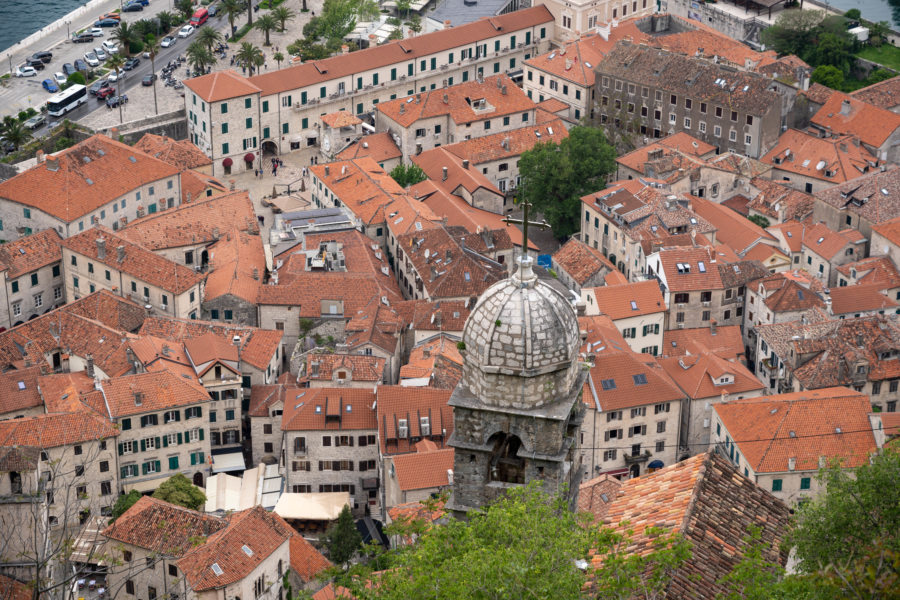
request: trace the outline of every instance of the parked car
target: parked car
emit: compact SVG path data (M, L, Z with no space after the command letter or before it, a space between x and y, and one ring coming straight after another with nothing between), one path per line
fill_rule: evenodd
M213 17L217 15L218 10L217 5L213 4L207 7L209 17Z
M140 59L136 57L133 57L126 60L124 64L124 68L127 72L127 70L131 70L137 67L140 63Z
M121 79L125 79L126 75L125 71L121 69L117 71L111 71L108 75L108 82L113 83Z
M148 0L130 0L129 4L140 4L145 7L150 5L150 1Z
M109 83L107 79L102 79L95 82L90 86L89 90L89 94L97 96L101 90L109 88Z
M145 86L151 86L156 79L157 79L157 75L155 74L146 74L142 79L142 85Z
M97 57L100 61L105 61L108 57L108 55L106 51L101 47L96 47L98 48L94 48L93 52Z
M83 32L75 35L72 39L73 43L89 43L93 41L94 37L91 33L87 32Z
M109 55L116 54L118 53L118 46L114 41L110 40L105 40L101 45L102 49Z
M109 87L109 85L107 82L107 87L104 87L99 90L96 95L97 99L101 101L115 94L115 90L113 87Z
M61 86L67 82L67 78L66 75L60 72L56 72L55 74L54 72L54 78L57 84Z
M29 66L19 66L16 71L16 77L30 77L38 75L35 69Z
M71 75L76 72L77 72L77 70L72 63L65 63L63 66L63 72L67 77Z
M181 38L186 38L193 34L196 28L190 25L186 25L180 29L177 35Z
M97 18L100 20L108 19L121 20L121 16L119 13L113 12L109 12L104 14Z
M89 52L84 55L84 59L87 64L91 67L97 67L100 65L100 61L98 57L93 52Z
M98 27L94 27L89 30L89 33L94 37L103 37L104 33L102 29Z
M119 106L119 104L125 104L128 102L128 98L126 94L120 96L112 95L106 99L106 105L109 107L114 108Z
M29 129L33 130L38 128L46 122L45 116L40 114L25 121L24 126Z
M166 48L172 46L176 43L177 40L178 39L172 36L167 36L162 39L161 43L161 47Z
M77 71L81 71L84 72L88 71L88 67L87 63L83 60L79 58L74 61L74 65Z
M32 57L34 59L41 60L44 64L51 62L52 58L52 52L48 51L40 51L33 54Z
M102 19L97 21L92 25L95 27L117 27L120 23L120 21L116 19Z
M121 8L122 12L136 12L143 11L143 6L138 3L126 4L122 9Z
M26 60L25 64L37 70L43 70L45 67L44 62L39 59L30 58Z
M59 91L59 87L53 79L47 78L42 81L42 87L47 91L51 93L55 93Z

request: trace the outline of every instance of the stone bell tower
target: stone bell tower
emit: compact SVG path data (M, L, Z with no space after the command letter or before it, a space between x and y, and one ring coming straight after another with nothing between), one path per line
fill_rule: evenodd
M482 295L466 322L463 333L465 347L462 377L448 402L454 409L454 430L448 444L455 449L454 482L448 509L458 516L492 502L509 488L536 480L542 481L547 493L556 493L568 484L569 504L574 507L581 476L579 428L584 412L581 395L588 372L579 359L580 335L576 313L568 299L550 286L538 280L532 269L532 258L524 256L519 259L519 269L512 277L494 284Z

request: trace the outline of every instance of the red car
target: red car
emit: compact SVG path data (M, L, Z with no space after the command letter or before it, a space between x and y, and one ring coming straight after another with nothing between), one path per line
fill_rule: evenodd
M98 100L103 100L110 96L115 95L115 90L112 86L99 89L96 95Z
M121 15L118 13L111 12L103 15L98 18L98 20L112 19L117 20L121 20Z

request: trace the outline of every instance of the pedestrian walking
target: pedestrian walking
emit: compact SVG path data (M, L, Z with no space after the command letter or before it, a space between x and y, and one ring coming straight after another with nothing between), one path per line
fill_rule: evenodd
M258 177L258 169L254 169L254 176L255 178Z

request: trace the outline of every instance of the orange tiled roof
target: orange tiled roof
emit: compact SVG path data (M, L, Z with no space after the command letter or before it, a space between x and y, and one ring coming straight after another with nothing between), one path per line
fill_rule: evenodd
M0 446L31 446L41 448L50 448L102 439L113 438L119 435L119 430L109 420L88 412L78 412L76 413L61 413L47 414L10 420L0 421Z
M440 334L433 339L424 341L411 350L407 363L400 368L400 380L429 378L429 386L439 389L455 389L461 377L463 360L456 345L459 340Z
M856 98L840 92L834 92L825 103L811 119L811 125L835 134L850 134L857 138L867 145L877 148L883 145L888 139L900 126L900 115L874 106Z
M327 559L310 543L305 540L302 536L291 529L290 546L290 562L292 570L305 582L310 582L320 573L324 570L332 566L332 563ZM277 513L272 512L271 514L275 519L284 521Z
M184 574L188 584L195 593L222 588L246 578L264 561L283 545L287 544L290 553L290 540L296 533L282 518L258 506L229 515L227 526L210 535L204 543L191 550L177 561L177 566ZM214 571L212 565L218 565L221 574Z
M461 187L472 195L480 188L502 197L502 193L479 169L464 168L462 158L447 149L449 147L441 146L411 157L412 162L420 167L434 184L453 194ZM443 168L447 168L447 176L445 180L443 173Z
M162 555L173 556L182 556L194 547L194 540L208 536L226 526L226 520L175 505L149 496L142 496L137 502L101 533L104 537Z
M43 402L41 394L38 388L38 380L42 373L41 365L18 370L11 370L0 374L0 415L12 412L41 406Z
M258 224L249 195L246 191L239 191L183 204L175 209L156 213L133 221L116 233L122 237L152 250L157 250L210 243L223 236L227 230L235 228L250 233L259 233Z
M806 310L816 307L822 309L826 308L823 296L824 289L821 282L804 271L789 272L778 273L757 281L754 285L761 286L766 294L764 301L765 305L774 313L780 313Z
M859 144L859 139L849 135L840 135L830 138L823 138L793 129L789 130L781 135L777 143L760 161L781 170L836 184L845 182L866 173L870 168L878 165L878 159ZM829 177L826 172L833 173Z
M276 384L258 385L252 386L248 414L252 417L272 417L271 410L276 410L272 408L283 404L286 395L296 389L296 395L304 391L295 386L291 386L287 383L280 382Z
M101 384L111 417L118 418L126 416L209 402L210 398L205 389L194 379L186 379L166 371L161 372L127 375L104 380Z
M646 173L645 168L646 163L651 160L650 154L660 150L663 155L670 155L675 152L699 159L704 156L715 152L715 147L684 132L678 132L616 158L617 162L635 171ZM697 160L696 165L702 164Z
M47 229L40 232L0 245L0 271L7 269L6 277L10 280L61 260L61 245L62 239L55 229Z
M205 75L185 80L185 86L208 103L218 102L223 100L260 93L262 90L246 78L229 69L225 69Z
M285 398L281 426L282 431L363 430L376 430L375 412L372 406L376 398L374 390L354 388L304 388L291 398Z
M808 90L798 92L808 97L812 103L817 104L824 105L832 95L836 93L836 91L817 82L813 82L809 86Z
M410 326L417 331L445 331L461 333L465 322L470 312L465 301L442 301L410 300L398 303L393 306L394 310L401 316L404 324Z
M660 354L664 356L682 356L688 353L697 354L704 349L708 349L726 360L734 360L744 355L744 346L740 326L734 325L732 326L717 326L714 334L710 327L706 327L677 330L668 330L664 332L663 345Z
M425 387L380 386L377 391L377 426L382 455L402 454L415 451L414 444L407 438L398 438L397 419L409 418L408 426L410 438L429 438L442 437L441 448L453 431L453 412L448 403L452 390L442 390ZM420 419L413 415L429 416L431 433L427 436L422 433Z
M266 272L266 259L260 235L250 235L236 230L228 233L209 249L210 272L207 276L204 292L204 302L208 302L220 297L228 295L244 300L252 304L256 302L258 291Z
M0 183L0 197L40 210L67 223L75 221L106 204L140 187L178 174L180 169L103 135L97 134L48 158L43 162L5 181Z
M701 354L659 359L659 363L680 388L693 400L718 397L724 394L736 394L764 390L765 386L741 363L728 361L707 350ZM720 382L724 375L731 383L724 384Z
M893 312L900 304L896 301L882 293L881 286L868 284L853 285L836 287L830 290L830 296L832 301L831 310L834 315L846 315L879 310Z
M448 471L452 471L454 466L454 452L452 448L398 455L393 458L393 463L399 488L403 491L409 491L443 487L450 485Z
M890 110L900 105L900 78L893 77L888 79L857 90L850 93L851 97L862 101L881 109Z
M327 114L320 117L322 122L329 127L334 128L349 127L357 125L363 122L359 118L345 110L341 110L336 112Z
M752 469L758 473L776 473L789 471L789 459L795 459L794 469L800 471L818 470L821 456L827 460L842 459L843 468L854 468L867 461L870 453L877 449L868 416L871 406L868 396L842 387L837 387L733 401L713 407Z
M731 247L738 256L743 256L754 246L768 242L775 243L775 238L760 226L732 210L702 198L691 196L692 208L696 213L711 223L716 229L716 238Z
M715 254L706 248L697 248L679 247L660 250L659 254L661 266L666 275L666 282L671 293L703 290L721 289L725 287L720 276ZM679 273L678 264L689 265L689 272Z
M879 285L881 290L900 287L900 274L893 262L888 256L871 256L857 261L837 266L837 270L851 281L855 280L860 284Z
M63 246L73 252L78 253L90 260L106 265L173 294L180 294L200 284L206 277L185 266L167 259L142 246L129 241L117 233L103 226L95 227L63 240ZM105 239L105 256L101 259L97 241ZM119 246L125 250L120 261Z
M879 224L900 216L900 168L894 165L887 165L884 171L880 169L874 170L851 181L816 192L816 198L842 212L853 213L873 224Z
M670 51L696 57L711 59L715 57L718 63L734 67L743 70L755 70L759 67L775 62L778 55L773 51L757 52L741 42L714 30L702 27L653 37L649 41L649 45Z
M299 318L321 318L321 300L339 300L343 301L344 315L353 315L374 298L386 297L391 304L399 302L402 298L395 280L388 275L370 275L359 273L335 272L323 272L319 273L306 273L298 276L283 284L260 286L257 304L266 305L299 306Z
M184 347L193 364L198 367L206 363L217 361L222 361L236 363L240 357L238 347L212 332L206 334L188 339L184 341Z
M896 412L890 413L884 412L880 414L885 435L890 438L900 435L900 412Z
M366 225L372 225L384 221L383 208L404 202L405 191L370 157L363 157L357 159L335 162L325 165L315 165L310 168L311 172L358 218Z
M530 125L506 132L502 132L487 136L478 137L444 146L446 150L455 154L462 159L468 159L472 166L503 159L517 157L527 150L531 150L537 143L548 142L560 143L564 139L568 137L568 132L562 120L557 118L538 125Z
M890 220L873 226L873 230L885 238L891 243L900 245L900 217L895 218Z
M613 320L664 312L666 308L658 282L654 280L647 281L599 287L593 289L599 310Z
M218 180L206 174L196 170L185 170L180 173L181 189L181 203L189 203L194 200L221 195L228 191L225 185Z
M174 341L182 342L195 337L200 337L211 332L228 343L232 343L235 336L240 338L240 359L260 370L267 369L279 346L284 333L280 331L261 329L248 326L226 324L196 320L161 317L154 316L146 319L139 333L143 335L152 335Z
M418 120L443 116L447 116L459 125L535 110L535 104L507 75L495 75L484 78L482 82L476 80L457 84L446 88L432 90L378 104L375 109L402 127L409 127ZM485 100L486 108L477 110L472 106L475 100Z
M0 575L0 596L6 600L30 600L34 597L32 588L25 584L9 577L5 575Z
M785 221L795 219L801 220L811 215L815 199L810 195L774 181L758 177L751 180L750 184L760 192L748 203L748 207L771 218Z
M339 161L351 160L356 158L369 157L379 164L387 160L398 159L402 157L402 153L394 141L389 132L385 131L364 136L357 141L353 143L336 155L335 159Z
M94 410L91 402L85 402L94 390L94 379L88 376L85 371L61 373L40 376L37 380L47 413L61 412L77 412L85 410ZM106 415L105 407L97 414Z
M595 394L598 405L597 411L607 412L664 402L679 402L686 396L651 355L639 354L627 351L598 355L591 370L591 381L584 385L590 389L589 397L593 398ZM641 375L647 383L636 383L635 377ZM604 389L604 382L608 382L611 378L612 382L605 384L608 389Z
M571 107L567 104L556 98L550 97L538 103L537 106L539 112L551 113L544 118L551 120L559 113L564 111L568 112Z
M591 247L580 240L572 238L553 254L553 262L557 264L579 285L584 285L589 279L605 269L608 272L615 271L615 266L597 249Z
M195 145L188 140L176 140L169 137L147 133L133 146L143 152L178 168L182 170L195 169L213 164L211 159Z
M835 232L828 228L825 223L821 222L810 227L806 227L803 231L802 245L811 251L827 260L831 260L839 253L848 247L856 247L859 255L859 244L866 241L865 237L857 230L847 229Z
M62 309L67 313L84 317L102 324L108 327L128 332L134 332L138 330L148 313L143 306L106 290L102 289L98 291L66 304Z
M367 355L320 353L309 352L306 357L305 371L304 378L313 381L333 381L336 370L343 369L350 372L349 380L356 382L361 381L377 382L382 380L384 374L385 358Z
M367 49L316 61L309 61L299 65L257 75L247 80L251 85L258 86L265 96L325 83L341 77L347 77L364 71L412 61L444 51L469 45L497 36L499 32L515 31L553 22L554 18L546 8L540 5L497 16L480 19L473 22L417 36L393 43L374 46ZM187 85L196 92L201 86ZM206 91L209 86L205 84L202 89Z

